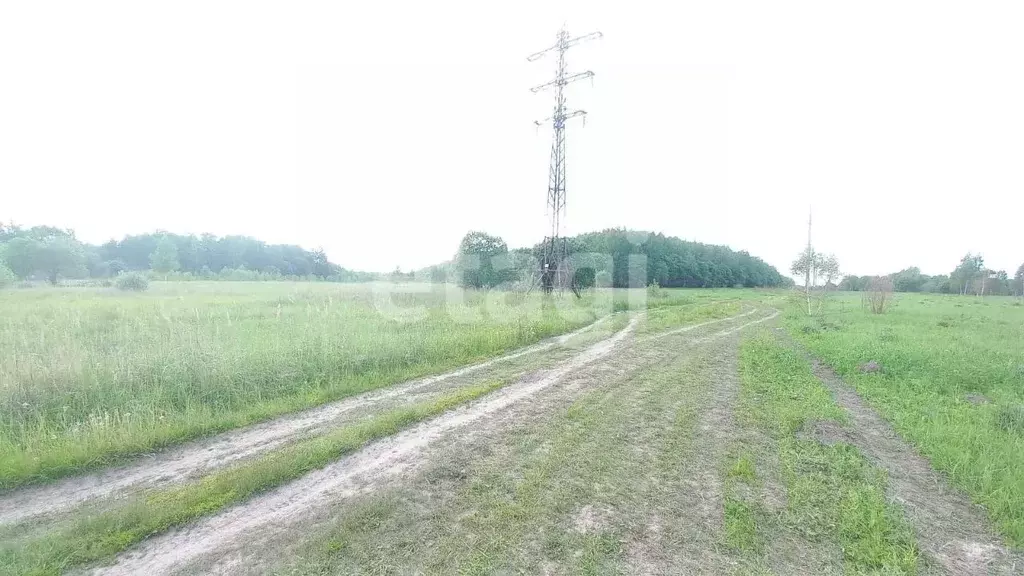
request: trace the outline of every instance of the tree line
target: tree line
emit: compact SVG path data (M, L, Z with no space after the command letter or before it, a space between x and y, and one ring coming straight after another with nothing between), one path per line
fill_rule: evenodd
M846 276L838 283L838 289L850 291L866 291L875 278L887 278L892 281L893 290L900 292L921 292L987 295L1024 295L1024 263L1019 267L1011 278L1006 270L991 270L985 266L983 257L979 254L968 253L950 274L930 276L922 273L918 267L910 267L885 276Z
M594 286L639 287L654 284L664 287L774 287L791 285L792 281L779 273L777 269L744 251L735 251L727 247L686 241L661 234L617 228L579 235L566 239L574 285L585 288ZM519 281L527 281L537 270L544 251L543 244L510 250L502 238L481 232L470 232L463 239L453 262L428 268L424 272L436 280L453 276L462 286L483 288Z
M149 271L167 278L184 279L196 278L246 280L302 279L348 282L375 279L376 275L348 270L330 262L322 249L310 251L295 245L269 244L248 236L183 235L160 231L151 234L131 235L99 245L88 244L77 239L74 231L46 226L23 228L12 224L0 225L0 278L43 279L55 284L59 279L110 278L129 271Z

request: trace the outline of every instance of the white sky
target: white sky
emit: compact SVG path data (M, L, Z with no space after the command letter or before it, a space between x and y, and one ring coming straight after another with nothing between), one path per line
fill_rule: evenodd
M248 234L270 241L324 247L334 262L363 270L409 269L448 259L468 228L501 235L513 247L535 243L544 235L549 133L531 122L550 115L551 95L532 95L528 89L553 75L553 60L526 63L526 55L551 45L563 20L575 35L601 29L606 38L569 51L570 69L596 71L596 80L572 85L568 101L591 112L586 123L569 127L568 223L571 234L620 225L749 250L785 272L805 241L808 204L814 205L816 247L837 254L846 273L883 273L918 264L925 273L948 273L966 251L981 251L990 267L1013 272L1024 259L1024 10L1022 2L888 2L676 2L640 3L464 2L326 2L297 8L254 2L5 2L0 5L0 220L70 227L90 243L161 228L182 233Z

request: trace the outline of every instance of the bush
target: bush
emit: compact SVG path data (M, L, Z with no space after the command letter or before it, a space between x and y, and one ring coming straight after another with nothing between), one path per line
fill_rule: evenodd
M7 266L0 262L0 289L2 289L13 285L17 280L16 276Z
M121 274L115 281L115 285L117 289L125 291L137 291L139 292L147 290L149 286L149 281L147 277L142 274L135 272Z
M657 281L652 281L647 287L647 294L649 299L660 299L667 298L669 294L665 289L661 288Z

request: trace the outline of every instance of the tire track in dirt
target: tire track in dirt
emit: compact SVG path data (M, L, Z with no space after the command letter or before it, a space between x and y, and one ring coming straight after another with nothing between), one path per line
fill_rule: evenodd
M646 575L691 574L720 574L726 571L731 561L718 550L719 535L723 524L724 492L719 470L728 449L738 433L733 417L739 393L738 354L738 337L729 337L714 355L709 373L718 377L708 384L713 388L695 425L694 437L700 441L688 458L686 468L682 470L678 499L682 502L669 504L664 513L654 513L652 524L645 530L643 539L631 542L627 548L627 561L630 573ZM682 533L673 533L672 542L665 542L663 522L670 522L681 527ZM670 516L671 509L685 510L686 518L682 522ZM715 336L730 336L753 323L749 323ZM775 314L757 322L774 318Z
M191 574L227 573L246 576L269 573L291 573L291 562L309 551L303 548L310 538L329 530L332 523L348 515L370 498L399 499L433 522L437 517L422 509L441 506L464 481L466 472L479 461L518 444L520 435L565 411L580 397L591 392L600 392L610 404L621 402L624 394L629 395L631 378L639 371L655 366L670 364L683 355L700 354L702 344L717 339L716 333L705 330L695 338L664 338L655 346L635 346L637 338L626 338L614 352L569 374L558 384L446 435L434 442L418 455L421 465L401 478L381 485L377 491L335 500L328 500L298 523L268 526L247 533L244 544L230 550L220 550L197 559L180 572ZM418 564L404 567L401 559L395 558L389 561L396 572L422 574ZM415 515L409 522L429 521ZM433 545L430 541L420 543L428 547Z
M688 458L687 466L681 473L679 498L682 502L674 505L677 510L686 510L685 522L674 517L670 522L683 526L681 534L674 534L672 543L663 541L663 527L658 524L658 518L664 516L668 522L670 511L654 515L655 524L645 530L645 538L631 543L626 549L630 573L648 575L679 574L727 574L737 563L720 550L719 542L724 519L724 489L720 471L729 449L742 435L734 416L738 403L740 387L738 358L739 352L739 331L775 319L780 312L773 309L769 315L691 342L697 344L727 338L716 352L709 373L717 377L708 384L712 389L695 426L694 433L701 443ZM757 310L752 310L739 316L748 316ZM671 548L672 553L665 553L666 548Z
M369 491L353 493L354 498L328 496L322 500L322 504L302 515L300 522L262 526L249 531L229 548L221 547L190 562L179 572L191 574L261 574L272 570L268 567L302 553L301 545L304 540L344 513L348 505L359 498L401 487L419 485L421 491L445 490L423 476L436 466L458 470L485 454L508 433L544 419L564 409L582 395L597 387L612 390L622 385L636 371L652 365L662 365L688 353L701 344L717 339L720 332L705 337L664 339L655 346L635 346L636 338L627 338L618 345L613 353L569 373L556 385L550 386L531 396L444 435L415 455L416 461L398 477L382 482ZM433 505L442 494L425 499ZM608 402L617 402L618 395L608 397ZM734 321L737 317L716 320L720 322Z
M426 462L425 450L438 439L457 429L462 433L475 434L475 430L465 425L484 419L489 420L487 427L514 412L513 408L562 380L569 379L567 384L557 390L569 393L586 385L590 365L605 357L597 366L602 370L620 371L625 368L608 355L617 348L624 349L633 341L622 342L631 334L640 318L633 318L627 327L612 337L597 343L552 369L539 371L482 399L371 445L361 451L267 494L186 528L160 535L121 555L113 566L97 569L96 574L130 574L142 572L168 573L202 558L218 557L217 568L204 569L202 573L238 571L244 557L255 551L249 542L255 534L278 533L281 527L309 519L325 506L358 494L369 493L413 472ZM696 345L773 318L773 315L712 336L688 342ZM745 314L713 321L724 322L742 318ZM275 542L270 534L268 544Z
M71 477L47 484L19 489L0 496L0 525L54 513L74 506L137 489L168 486L274 449L299 439L331 427L340 418L358 409L369 408L440 383L476 373L496 365L566 344L573 338L598 326L612 316L606 315L579 329L492 359L440 374L414 380L358 395L251 426L226 432L209 438L184 444L127 464L92 474Z
M890 497L901 504L914 527L919 547L946 573L958 575L1017 574L1024 572L1024 555L1008 549L996 534L982 508L971 503L969 497L951 486L945 476L939 472L909 444L833 370L796 343L810 359L814 373L831 392L837 403L848 412L852 423L848 432L850 441L872 461L888 473Z
M451 431L413 455L409 467L396 471L384 471L389 477L367 489L327 494L315 509L300 515L303 523L283 522L253 527L228 547L221 547L201 555L188 565L187 573L204 573L258 574L263 572L263 568L299 551L296 546L306 535L331 518L348 497L368 494L377 489L386 489L412 480L401 480L419 474L428 464L451 460L454 451L467 457L465 453L483 450L505 431L521 427L556 411L592 387L621 381L636 371L653 364L660 364L685 354L700 345L769 319L775 315L703 337L685 340L663 339L663 345L637 347L634 339L623 340L614 352L577 369L568 371L559 383L488 415L468 426ZM737 320L741 315L719 320L714 323Z
M680 328L668 330L637 338L635 341L641 343L649 340L671 336L691 331L710 325L726 321L742 318L753 314L758 311L755 307L746 312L730 317L711 320L692 325L684 326Z
M247 533L267 526L287 524L301 519L305 514L323 505L326 499L343 498L372 490L397 477L410 472L422 463L417 457L427 446L446 433L504 409L549 387L580 368L612 352L635 328L639 318L634 317L626 327L613 336L591 346L554 368L507 386L479 400L372 444L354 454L271 492L186 528L162 534L144 542L133 550L121 555L114 565L98 569L93 573L109 575L148 573L166 573L200 556L241 546Z

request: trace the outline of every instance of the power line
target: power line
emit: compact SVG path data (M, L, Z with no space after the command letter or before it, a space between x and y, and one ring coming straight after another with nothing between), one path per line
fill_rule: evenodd
M582 42L602 38L601 31L571 38L564 26L557 34L557 41L553 46L529 56L527 60L531 62L536 61L549 54L557 54L556 76L552 81L530 88L535 93L550 89L555 90L555 104L552 116L536 123L539 127L544 122L551 122L554 134L551 149L547 203L550 219L549 235L545 239L540 271L541 287L547 293L557 288L562 291L569 283L568 254L566 241L560 233L566 210L565 163L566 155L565 122L573 118L586 116L587 112L583 110L567 110L564 87L573 82L593 77L594 73L590 71L568 74L565 55L568 49Z

